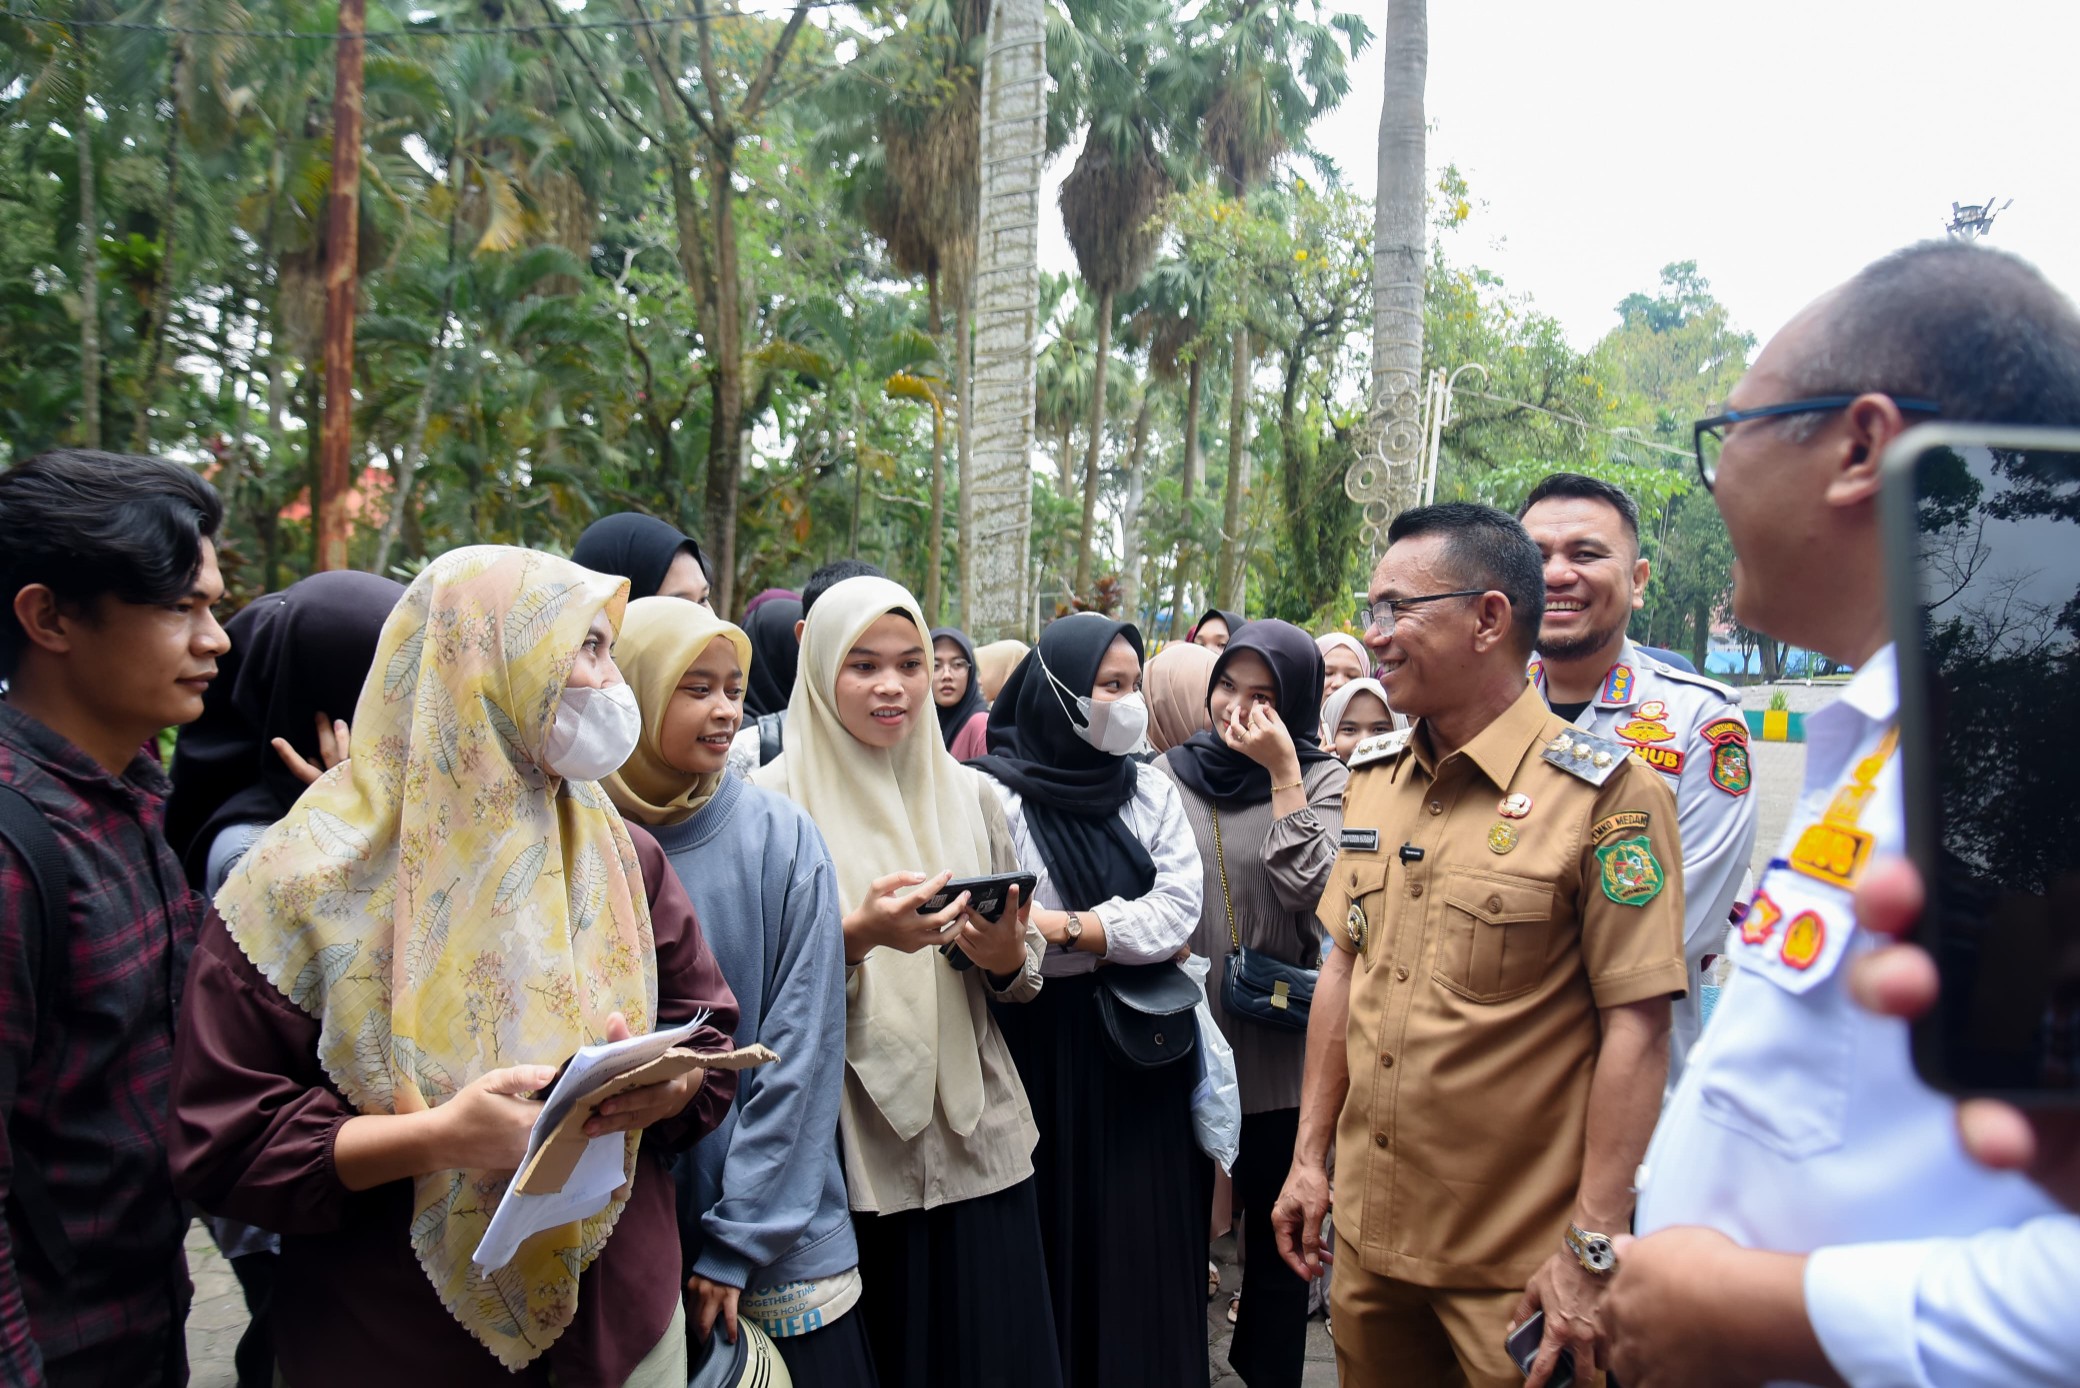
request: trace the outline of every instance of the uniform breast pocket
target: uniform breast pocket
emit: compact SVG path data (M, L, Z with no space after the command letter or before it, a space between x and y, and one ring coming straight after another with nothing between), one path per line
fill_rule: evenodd
M1549 883L1497 874L1458 870L1446 876L1435 977L1444 986L1475 1002L1502 1002L1531 992L1543 977L1550 940L1554 895Z

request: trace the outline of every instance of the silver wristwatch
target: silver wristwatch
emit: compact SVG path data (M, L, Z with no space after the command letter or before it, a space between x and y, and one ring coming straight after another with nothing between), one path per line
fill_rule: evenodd
M1586 1231L1570 1222L1564 1240L1567 1250L1585 1270L1599 1277L1608 1276L1616 1267L1617 1259L1611 1239L1605 1234Z

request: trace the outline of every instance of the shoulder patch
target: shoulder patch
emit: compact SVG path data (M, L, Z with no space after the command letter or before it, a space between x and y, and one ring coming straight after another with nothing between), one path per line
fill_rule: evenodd
M1745 720L1738 717L1716 719L1700 728L1700 736L1708 743L1716 747L1729 741L1744 746L1748 745L1750 734Z
M1644 833L1610 841L1595 850L1602 889L1611 902L1621 905L1642 907L1657 897L1665 885L1665 873L1653 852L1650 839Z
M1592 845L1599 845L1614 833L1622 831L1628 834L1645 834L1650 827L1651 815L1644 811L1622 811L1607 816L1597 821L1592 827L1590 836Z
M1751 785L1751 769L1748 746L1744 738L1738 742L1728 739L1718 742L1712 750L1710 780L1715 787L1729 795L1739 797L1747 794Z
M1354 771L1365 765L1394 760L1405 751L1413 734L1413 729L1403 729L1382 734L1359 743L1353 750L1348 765L1350 770Z
M1623 705L1630 701L1635 682L1635 672L1631 666L1622 662L1613 666L1607 674L1597 701L1602 704Z
M1603 785L1632 751L1631 747L1570 727L1544 746L1541 756L1544 761L1596 786Z

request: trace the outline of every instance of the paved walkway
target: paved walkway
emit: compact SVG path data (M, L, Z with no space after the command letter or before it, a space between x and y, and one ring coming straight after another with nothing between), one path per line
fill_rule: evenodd
M195 1297L187 1324L191 1388L235 1388L233 1355L248 1318L242 1293L228 1262L218 1251L200 1221L191 1223L186 1243L190 1274L195 1286Z

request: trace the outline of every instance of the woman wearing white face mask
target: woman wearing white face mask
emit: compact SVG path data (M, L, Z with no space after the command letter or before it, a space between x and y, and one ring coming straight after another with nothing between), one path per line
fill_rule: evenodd
M1140 691L1141 641L1136 628L1093 613L1055 621L1004 686L989 719L990 755L972 764L995 780L1023 868L1038 876L1032 920L1050 945L1041 967L1048 981L1036 1001L998 1014L1040 1126L1036 1180L1065 1383L1073 1388L1107 1379L1149 1388L1202 1388L1208 1377L1203 1258L1212 1166L1195 1146L1189 1106L1198 1066L1191 1058L1147 1069L1112 1048L1100 1016L1102 991L1134 965L1165 971L1198 922L1203 894L1200 858L1171 781L1128 755L1144 743L1148 714ZM1173 1041L1194 1027L1189 1013L1172 1020Z

